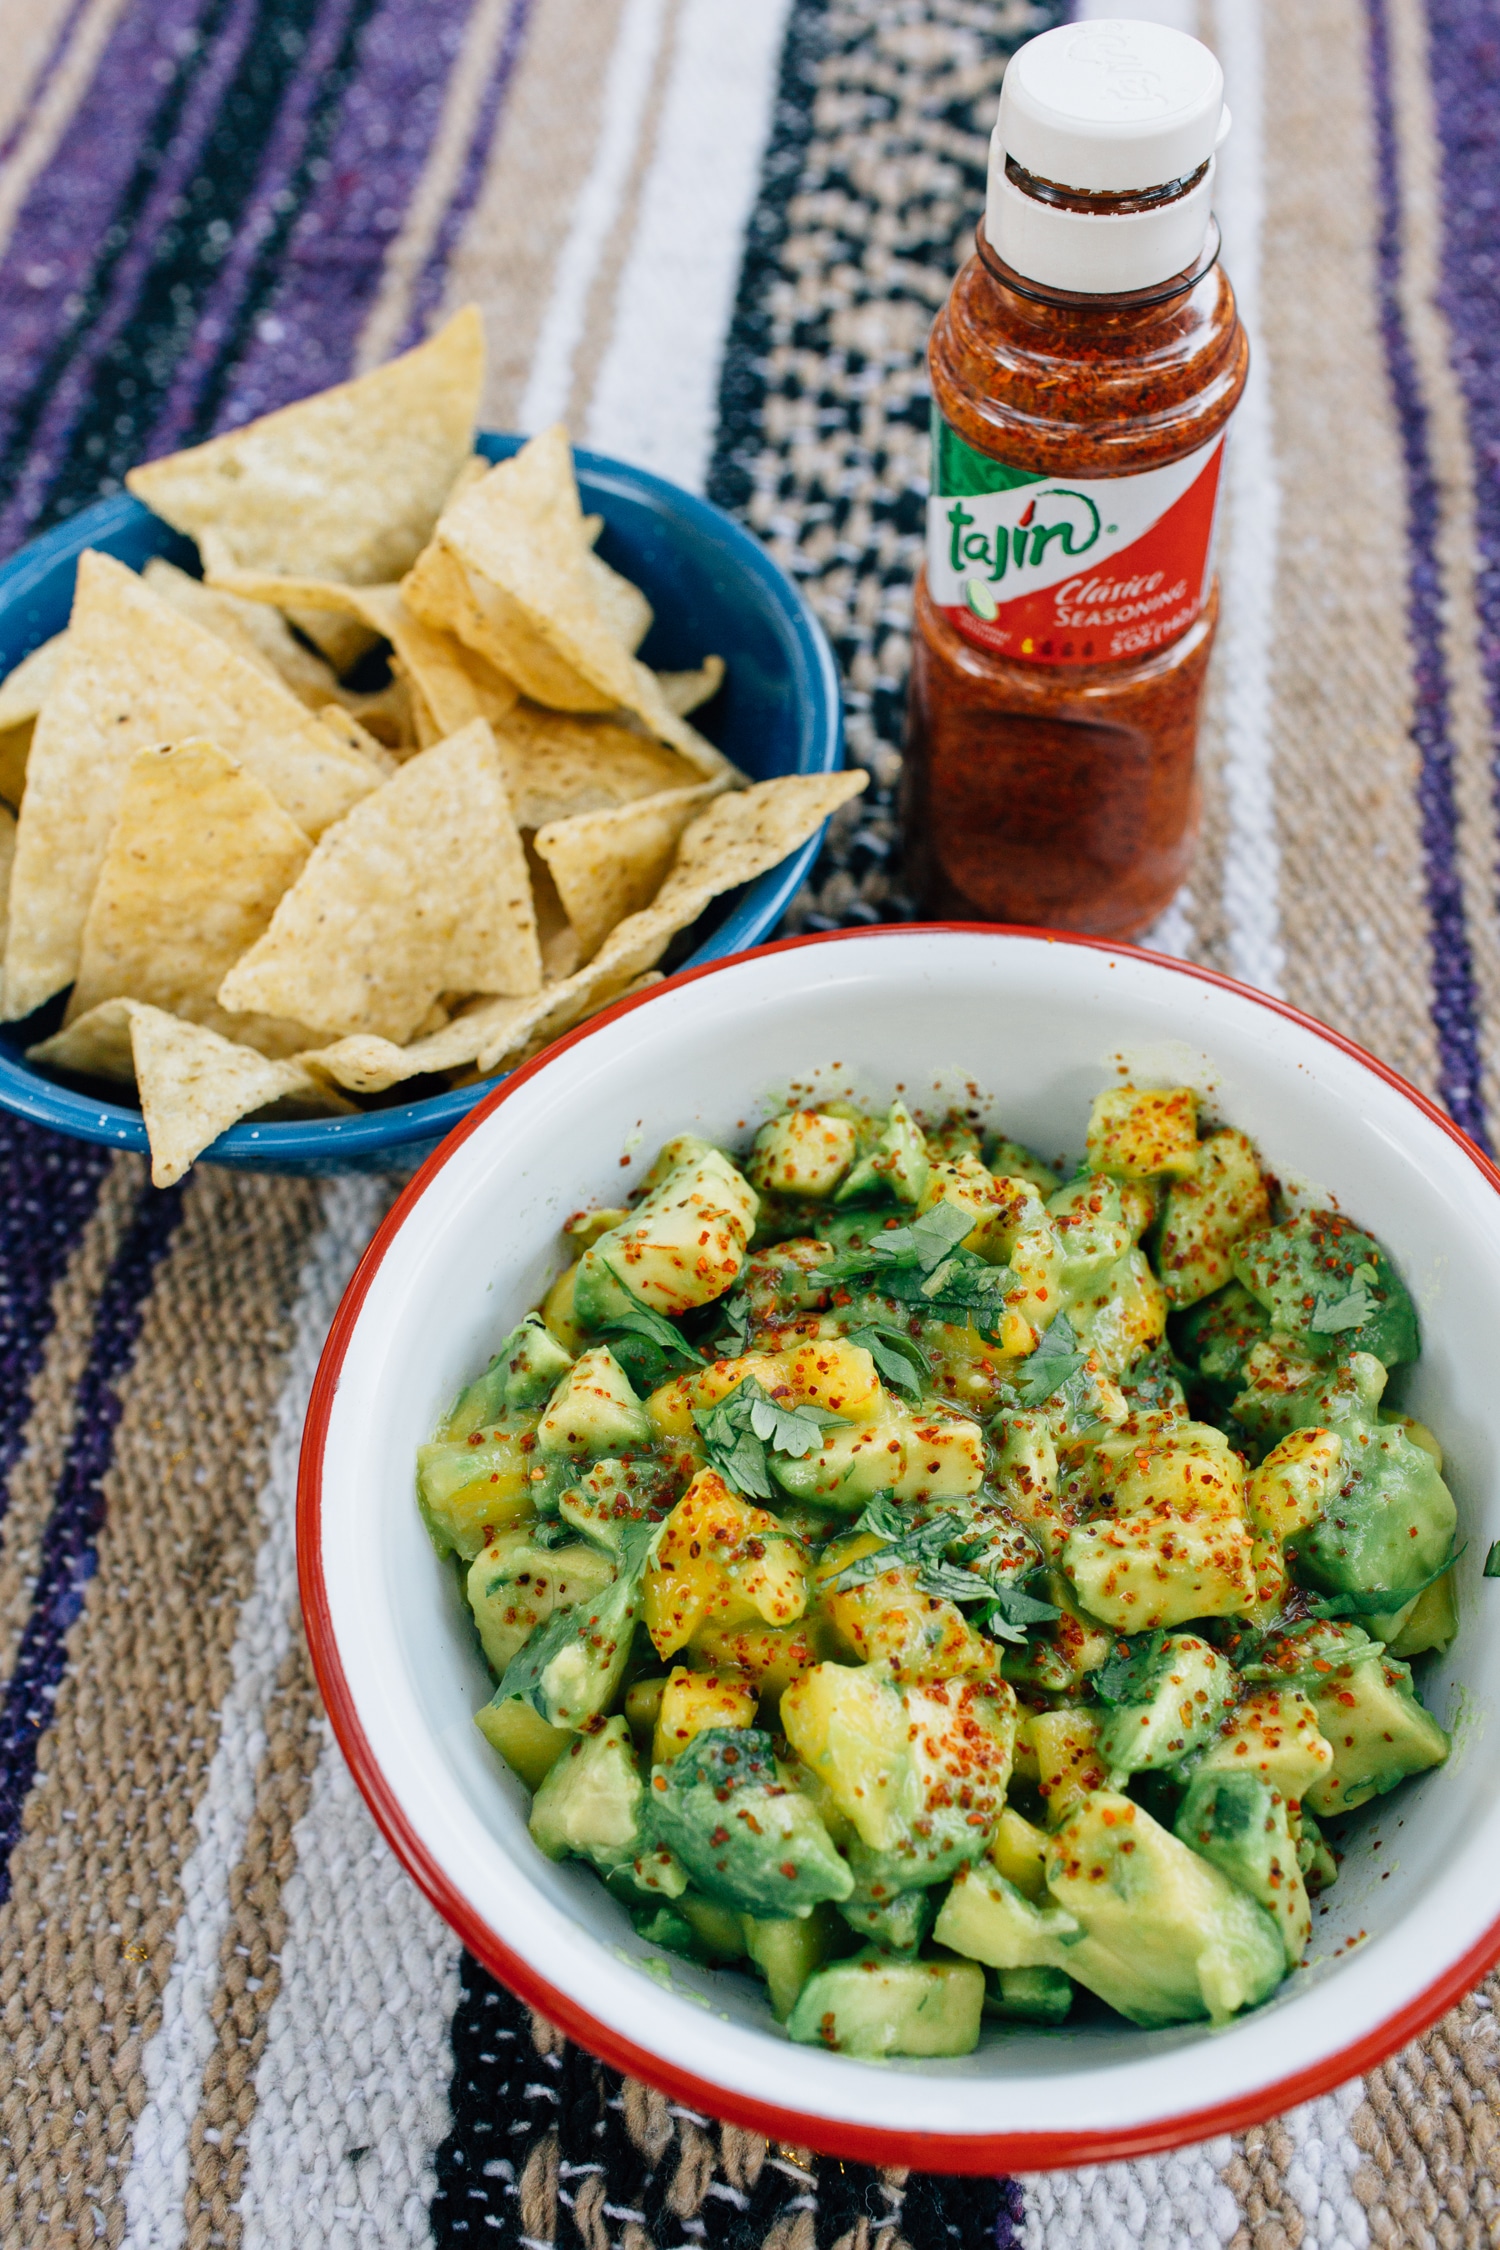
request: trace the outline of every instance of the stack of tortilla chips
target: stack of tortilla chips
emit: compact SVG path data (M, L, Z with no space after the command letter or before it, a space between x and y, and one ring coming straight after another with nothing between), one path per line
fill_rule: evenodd
M71 986L63 1027L28 1052L54 1071L136 1083L161 1186L243 1115L333 1114L412 1079L462 1084L507 1066L643 980L712 898L775 865L864 783L862 773L792 777L750 787L687 718L719 689L724 665L710 653L693 673L656 674L635 656L652 620L649 603L592 551L600 524L582 516L566 432L554 428L496 467L473 455L484 337L473 309L387 367L131 474L131 490L199 547L202 581L158 559L138 575L104 554L82 555L69 627L0 682L0 799L0 884L7 884L3 1013L16 1021Z

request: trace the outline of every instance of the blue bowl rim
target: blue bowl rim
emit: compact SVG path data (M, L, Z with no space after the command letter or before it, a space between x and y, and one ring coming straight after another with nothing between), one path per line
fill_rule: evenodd
M843 764L842 698L835 662L824 631L797 586L745 528L712 503L651 471L577 447L573 457L581 481L627 496L653 499L666 516L689 517L727 549L738 568L755 578L791 624L801 695L824 723L814 728L812 772L836 772ZM233 1125L195 1160L253 1166L258 1157L268 1170L304 1163L366 1165L379 1154L423 1151L445 1135L506 1075L502 1074L410 1104L334 1118ZM140 1110L87 1096L43 1077L0 1048L0 1109L81 1140L147 1153L150 1145ZM152 513L130 495L120 493L66 518L0 564L0 604L20 602L54 566ZM768 938L798 890L821 845L825 824L789 857L756 879L715 930L681 967L697 967L745 950ZM502 458L525 442L515 434L481 431L476 444L493 458Z

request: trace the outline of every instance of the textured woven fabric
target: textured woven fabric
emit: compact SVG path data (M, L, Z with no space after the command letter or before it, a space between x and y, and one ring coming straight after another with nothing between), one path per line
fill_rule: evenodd
M1487 1987L1386 2068L1263 2129L1151 2160L1002 2182L878 2174L722 2126L604 2069L522 2008L464 1954L380 1844L318 1711L296 1609L292 1516L297 1442L318 1349L387 1190L198 1172L159 1196L138 1163L0 1122L0 2223L5 2246L509 2246L509 2250L1106 2250L1484 2245L1500 2238L1493 2004ZM924 340L982 202L985 140L1007 52L1061 12L1026 0L0 0L0 552L118 485L125 467L376 362L477 297L492 341L486 420L526 428L563 414L580 441L642 461L740 512L808 592L843 667L851 747L874 787L842 816L792 919L811 928L903 914L894 794L925 473ZM1294 999L1386 1056L1487 1142L1500 1122L1500 962L1495 745L1500 690L1500 6L1478 0L1160 0L1219 48L1236 125L1221 166L1219 216L1256 354L1229 461L1220 553L1225 605L1203 744L1206 826L1197 867L1155 940Z

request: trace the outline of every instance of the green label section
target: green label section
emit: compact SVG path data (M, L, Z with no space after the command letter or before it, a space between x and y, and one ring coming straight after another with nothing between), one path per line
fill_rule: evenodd
M944 419L934 403L931 412L932 456L932 491L935 496L973 496L1002 492L1043 481L1042 473L1019 470L970 447Z

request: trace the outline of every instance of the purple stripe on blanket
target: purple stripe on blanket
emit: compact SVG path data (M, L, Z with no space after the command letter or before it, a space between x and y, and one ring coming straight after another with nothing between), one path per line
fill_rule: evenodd
M1378 287L1381 327L1389 376L1401 430L1406 484L1408 557L1407 592L1413 659L1414 712L1412 733L1419 757L1417 792L1432 946L1432 1011L1439 1057L1439 1091L1455 1120L1483 1147L1489 1147L1480 1083L1478 1016L1471 954L1456 854L1457 821L1449 684L1442 640L1443 586L1437 555L1440 498L1431 458L1428 411L1400 308L1400 212L1386 0L1367 0L1373 103L1379 161Z
M1440 298L1453 336L1455 370L1465 398L1475 467L1476 525L1480 559L1477 586L1481 652L1496 743L1497 803L1500 799L1500 21L1492 0L1427 0L1432 76L1443 170L1443 226Z
M54 1323L53 1290L95 1205L110 1155L106 1149L68 1140L17 1118L0 1115L0 1363L6 1378L0 1389L0 1479L7 1477L19 1454L31 1406L30 1386ZM0 1513L8 1502L0 1484Z
M0 1903L10 1894L9 1862L36 1767L38 1751L66 1665L68 1632L82 1610L86 1587L96 1568L98 1536L107 1510L104 1489L121 1409L119 1385L131 1365L156 1267L167 1250L180 1217L183 1191L179 1186L161 1193L146 1188L134 1222L98 1299L90 1355L77 1390L75 1426L42 1541L39 1568L16 1665L0 1706Z
M201 394L230 336L263 249L281 219L281 208L295 169L305 150L310 119L321 83L334 65L355 0L338 0L320 13L302 63L278 116L251 202L192 338L145 452L151 459L182 445L190 429Z
M135 174L180 57L193 46L200 18L213 0L133 0L106 43L93 78L46 166L30 188L0 262L0 446L5 442L17 406L66 331L103 246L121 198Z
M412 307L401 348L409 348L427 333L441 302L449 261L479 192L501 110L506 100L532 14L534 0L514 0L475 123L459 180L450 199L413 294Z
M473 0L387 0L368 24L361 46L359 77L350 92L323 174L293 231L280 284L259 319L214 415L215 429L229 428L347 377L361 329L379 287L386 255L401 226L437 129L449 74L458 53Z
M68 362L41 416L23 473L0 517L0 553L23 537L43 505L65 450L72 425L87 402L95 369L112 340L128 320L156 250L159 234L175 215L180 196L196 166L246 42L255 26L258 0L232 0L220 30L186 99L178 129L161 156L155 184L134 222L131 239L113 272L102 312Z

